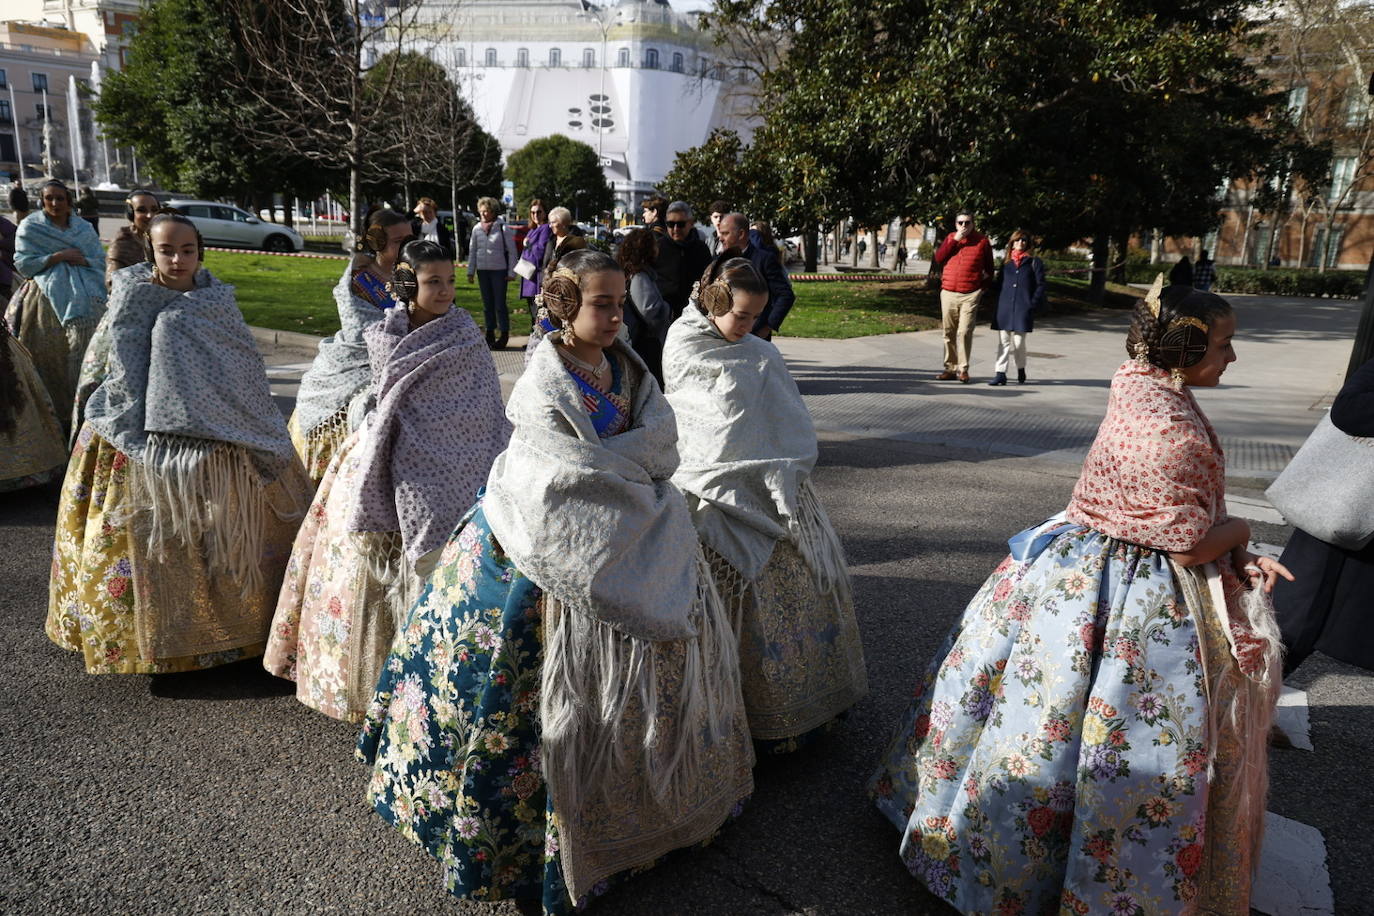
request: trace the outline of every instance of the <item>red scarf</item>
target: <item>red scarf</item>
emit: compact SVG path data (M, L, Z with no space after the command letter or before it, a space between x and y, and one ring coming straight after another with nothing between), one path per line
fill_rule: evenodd
M1009 253L1009 257L1015 267L1019 269L1022 263L1028 256L1028 252L1024 249L1013 249Z

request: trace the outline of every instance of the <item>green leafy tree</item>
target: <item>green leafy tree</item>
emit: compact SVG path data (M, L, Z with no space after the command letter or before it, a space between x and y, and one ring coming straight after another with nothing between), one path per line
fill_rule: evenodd
M541 198L547 207L566 206L579 218L594 217L611 208L613 196L597 158L596 152L590 145L556 134L531 141L508 157L505 173L515 186L517 212L523 211L530 199Z

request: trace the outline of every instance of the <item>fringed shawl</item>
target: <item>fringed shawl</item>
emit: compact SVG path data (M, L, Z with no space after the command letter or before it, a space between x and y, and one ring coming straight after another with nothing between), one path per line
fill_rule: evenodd
M1225 520L1225 460L1219 441L1190 391L1175 389L1166 371L1129 361L1118 369L1112 381L1107 411L1085 462L1067 511L1068 519L1120 540L1165 551L1180 552L1192 549L1215 524Z
M406 557L412 561L444 545L465 511L472 506L494 460L509 441L510 425L504 414L499 380L489 351L476 324L466 312L458 308L411 331L406 310L397 308L364 331L377 379L373 392L377 403L357 447L361 450L360 488L349 515L348 528L356 532L401 532Z
M60 321L65 324L74 320L94 317L107 297L104 274L105 252L95 231L88 222L72 213L65 229L53 222L41 209L30 214L20 223L15 240L15 266L18 271L35 282L51 304ZM47 266L46 261L53 254L67 248L79 248L88 263L80 266L64 262Z
M634 392L631 429L600 440L578 388L555 349L560 331L542 340L511 395L508 414L515 427L509 447L495 460L483 507L494 536L522 573L545 591L548 604L540 715L545 774L557 809L576 819L584 797L600 797L623 786L627 766L621 728L631 710L644 727L642 740L651 791L660 800L676 796L699 779L702 737L691 724L704 717L711 741L726 735L740 711L738 662L729 619L716 592L682 496L669 479L677 464L676 429L671 409L634 352L618 341L607 356L634 365L645 380ZM664 719L654 643L683 640L687 659L681 682L671 691L675 718ZM597 825L578 823L568 833L596 832Z
M366 328L382 319L391 300L378 297L366 298L355 281L355 275L368 271L349 263L333 292L341 326L338 332L321 340L316 357L302 378L296 402L296 424L304 437L344 407L370 380L369 350L363 335Z
M105 331L108 337L107 374L86 403L86 423L132 461L131 505L135 513L147 512L149 550L159 550L162 540L175 535L188 544L204 544L211 567L232 574L246 589L259 581L263 513L271 509L283 518L301 511L304 505L267 506L265 486L284 475L301 473L281 414L271 398L264 365L236 303L233 289L201 271L192 290L180 293L144 279L117 283Z
M672 480L685 491L700 538L750 582L756 579L767 565L777 541L785 539L795 545L813 572L822 593L840 589L847 593L848 577L842 550L808 482L819 453L814 424L777 347L751 334L736 342L727 341L694 305L689 306L669 330L664 356L666 395L676 414L682 460Z

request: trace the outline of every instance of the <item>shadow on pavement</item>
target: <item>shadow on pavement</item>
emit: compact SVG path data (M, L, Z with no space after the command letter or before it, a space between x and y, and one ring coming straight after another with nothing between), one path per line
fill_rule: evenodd
M261 658L254 658L206 670L151 676L150 695L168 699L219 701L231 701L293 695L296 688L293 682L273 676L263 668Z

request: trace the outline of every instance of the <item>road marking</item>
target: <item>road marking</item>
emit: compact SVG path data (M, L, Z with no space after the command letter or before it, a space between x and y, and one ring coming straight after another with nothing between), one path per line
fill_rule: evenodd
M1260 863L1251 892L1250 907L1269 916L1333 916L1334 902L1326 860L1327 854L1323 836L1319 829L1268 811L1265 818L1265 834Z
M1284 686L1277 703L1274 722L1285 734L1296 748L1308 751L1315 751L1310 736L1310 723L1306 691Z
M1227 495L1227 506L1232 515L1242 517L1250 520L1282 525L1287 523L1282 515L1263 497L1255 498L1232 495Z

